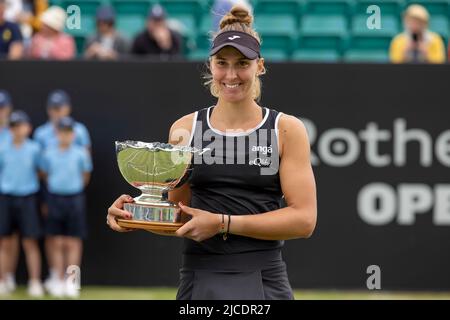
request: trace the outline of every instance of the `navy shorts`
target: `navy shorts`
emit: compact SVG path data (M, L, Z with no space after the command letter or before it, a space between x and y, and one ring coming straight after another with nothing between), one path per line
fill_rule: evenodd
M37 201L35 195L23 196L0 195L0 236L8 236L13 234L14 232L19 231L20 235L25 238L38 238L42 235L41 220L37 208Z
M82 193L74 195L58 195L49 193L47 198L48 208L48 216L46 220L46 234L56 236L68 236L80 238L86 238L87 235L85 195Z

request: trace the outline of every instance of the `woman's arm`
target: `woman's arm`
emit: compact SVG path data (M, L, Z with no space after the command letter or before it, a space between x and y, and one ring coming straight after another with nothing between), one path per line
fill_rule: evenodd
M279 171L282 190L287 204L286 208L255 215L235 215L231 216L230 233L255 238L269 240L283 240L295 238L309 238L315 229L317 212L315 181L310 161L310 146L306 130L302 122L294 116L282 115L279 121L279 130L280 152L281 158Z
M194 112L181 118L174 122L170 129L168 142L172 144L186 146L189 142L194 116ZM185 204L190 204L191 194L189 184L185 183L180 187L173 190L168 193L168 199L175 203L181 202Z

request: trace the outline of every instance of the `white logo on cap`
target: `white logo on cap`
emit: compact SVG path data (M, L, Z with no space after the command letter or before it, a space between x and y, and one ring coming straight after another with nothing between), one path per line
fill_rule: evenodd
M233 40L237 38L241 38L239 37L241 36L235 35L231 37L228 37L229 40Z

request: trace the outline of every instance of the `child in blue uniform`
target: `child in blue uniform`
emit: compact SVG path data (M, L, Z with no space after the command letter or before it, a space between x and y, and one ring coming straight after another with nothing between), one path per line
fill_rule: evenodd
M41 163L41 169L47 183L49 212L46 223L46 235L54 237L53 267L57 274L58 279L54 281L49 290L52 295L59 296L77 297L79 293L74 284L69 281L64 282L64 272L69 265L81 266L82 239L86 237L87 229L86 225L85 198L83 191L89 181L92 164L89 152L84 148L73 143L75 136L74 128L76 123L71 117L63 117L57 124L57 135L59 143L57 146L50 146L44 152Z
M47 102L47 110L49 121L37 128L34 133L33 138L36 141L40 143L41 147L45 149L49 146L54 146L58 145L58 140L56 132L57 130L56 126L61 118L70 116L71 110L71 100L69 95L64 90L54 90L49 94ZM78 122L74 122L74 144L88 148L91 146L91 140L87 128L82 124Z
M36 195L39 189L38 172L38 168L40 153L40 149L39 145L28 138L31 131L31 125L28 117L23 111L16 111L11 114L9 123L12 136L12 143L5 146L0 152L0 184L4 201L1 202L2 208L0 218L0 236L2 239L12 235L17 229L23 238L22 242L26 258L29 278L28 289L28 294L33 297L38 297L43 295L43 290L40 279L41 273L41 258L37 240L41 235L41 231L39 215L37 210ZM10 248L4 248L8 251Z
M38 142L44 150L50 146L58 146L57 125L60 119L70 115L72 108L71 100L69 94L63 90L58 89L53 91L48 95L47 104L48 121L36 129L33 136L34 140ZM49 268L49 276L45 283L46 291L53 292L52 287L55 282L58 287L58 277L53 266L53 252L57 249L54 249L54 240L52 236L46 236L45 243L47 257ZM74 134L73 144L84 147L90 151L91 141L88 131L84 125L75 121L73 130ZM47 203L45 186L42 186L41 199L41 209L45 215L48 211L48 207Z
M18 238L16 234L14 236L6 238L0 243L0 296L7 294L15 290L15 281L12 275L11 265L13 257L17 257L18 247ZM12 136L9 129L9 118L12 108L12 103L11 98L8 92L4 90L0 90L0 150L12 141ZM12 248L14 252L6 252L3 249L4 246ZM4 201L0 188L0 202ZM2 246L2 242L9 242L8 241L12 242Z

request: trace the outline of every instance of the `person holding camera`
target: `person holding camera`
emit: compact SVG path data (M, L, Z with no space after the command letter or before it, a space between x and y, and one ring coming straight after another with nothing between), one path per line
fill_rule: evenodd
M405 31L393 38L390 47L390 60L394 63L445 63L445 46L440 35L429 30L428 27L430 18L427 10L422 5L413 4L408 7L404 15L404 21Z

